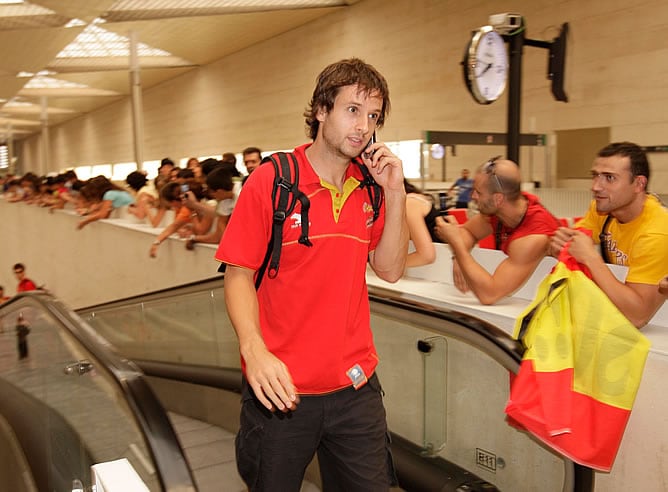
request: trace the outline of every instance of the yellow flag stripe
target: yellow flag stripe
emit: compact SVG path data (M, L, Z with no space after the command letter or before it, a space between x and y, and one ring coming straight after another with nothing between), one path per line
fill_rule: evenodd
M523 340L527 348L524 358L532 360L536 372L555 372L573 368L573 389L607 404L624 409L631 409L641 378L650 343L648 339L630 323L602 291L582 271L571 271L563 263L559 263L553 272L541 283L535 300L518 319L515 328L515 336L518 336L523 318L535 307L536 311L527 328ZM553 287L560 278L568 280L555 288Z

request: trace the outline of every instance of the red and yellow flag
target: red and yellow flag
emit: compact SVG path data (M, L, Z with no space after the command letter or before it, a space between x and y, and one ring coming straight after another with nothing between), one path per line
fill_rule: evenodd
M526 348L518 374L511 382L510 398L505 411L509 417L550 446L577 463L602 471L611 470L639 386L650 343L583 271L579 270L576 262L562 256L561 260L540 285L535 299L516 322L514 337L522 342Z

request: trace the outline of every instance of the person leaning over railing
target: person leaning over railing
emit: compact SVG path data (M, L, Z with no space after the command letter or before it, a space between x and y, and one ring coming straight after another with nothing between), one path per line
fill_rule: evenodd
M88 207L88 212L84 219L78 223L77 229L81 229L92 222L102 219L108 218L113 210L133 204L135 200L129 192L112 183L109 179L102 175L99 175L89 180L80 190L81 196L87 201Z
M564 245L569 245L569 253L588 268L594 281L606 294L623 314L638 328L646 325L664 302L666 266L668 262L668 211L658 198L647 191L650 174L649 162L645 153L638 145L628 142L611 143L598 152L591 170L593 199L586 215L575 225L575 229L563 227L556 232L551 242L551 254L556 256ZM618 281L605 263L627 266L628 272L624 282ZM591 231L591 237L587 234L580 229Z
M199 161L196 157L192 157L188 159L186 164L186 168L192 170L195 178L200 182L204 181L204 175Z
M221 166L210 172L206 177L207 190L209 197L216 201L216 206L214 207L197 200L194 194L190 191L185 193L183 203L186 207L192 211L211 216L216 219L216 228L202 234L198 234L194 233L190 235L186 244L186 249L193 250L195 243L218 244L223 235L225 229L233 210L236 200L234 189L234 184L230 170Z
M64 209L67 204L71 204L74 208L80 189L83 185L78 179L78 178L74 170L69 170L55 177L58 185L53 194L53 200L50 206L50 211L58 209ZM75 188L75 183L79 183L79 185Z
M27 203L32 203L35 199L39 185L40 178L32 172L29 172L19 178L17 178L9 183L5 199L8 202L17 202L21 201Z
M5 183L3 198L6 202L11 203L18 202L23 199L24 192L19 178L12 178Z
M135 202L129 205L129 212L140 220L145 220L154 227L158 225L165 213L167 207L160 207L160 200L159 193L153 182L148 180L145 172L141 171L133 171L126 176L126 182L134 196Z
M454 216L436 218L436 230L439 237L449 244L453 254L453 278L456 288L463 292L472 291L482 304L489 305L520 288L528 279L547 253L551 236L559 225L557 219L541 204L536 196L521 191L521 174L516 163L496 157L490 160L478 168L474 178L472 200L477 204L480 213L460 226ZM491 274L472 257L470 250L476 243L490 234L494 235L496 249L504 252L507 256Z
M165 185L161 191L161 197L176 214L173 222L163 229L153 242L149 253L150 257L156 257L158 248L162 242L174 233L178 233L183 237L187 237L193 234L202 234L209 230L213 222L213 217L200 211L193 211L184 205L185 195L185 191L179 183L171 182ZM203 187L198 183L194 180L188 184L189 191L192 192L197 200L202 200L204 197Z

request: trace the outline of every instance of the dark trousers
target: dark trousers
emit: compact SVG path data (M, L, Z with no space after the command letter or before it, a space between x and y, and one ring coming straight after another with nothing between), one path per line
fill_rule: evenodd
M28 345L27 340L23 339L24 340L19 340L17 344L17 348L19 356L19 359L22 359L28 357Z
M299 492L306 468L317 451L324 491L367 492L386 491L397 482L389 448L389 440L380 384L374 374L367 384L358 390L350 388L324 395L302 396L296 410L286 413L268 411L254 396L252 390L245 380L242 392L241 426L236 439L237 464L240 475L252 492L263 491Z

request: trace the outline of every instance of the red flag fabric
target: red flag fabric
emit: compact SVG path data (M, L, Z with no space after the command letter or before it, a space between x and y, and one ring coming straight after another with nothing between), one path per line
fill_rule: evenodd
M536 298L516 321L514 337L522 342L526 348L518 375L512 379L506 413L513 424L518 424L550 446L575 462L602 471L611 470L639 386L650 342L616 307L570 256L562 255L560 261L539 286Z

